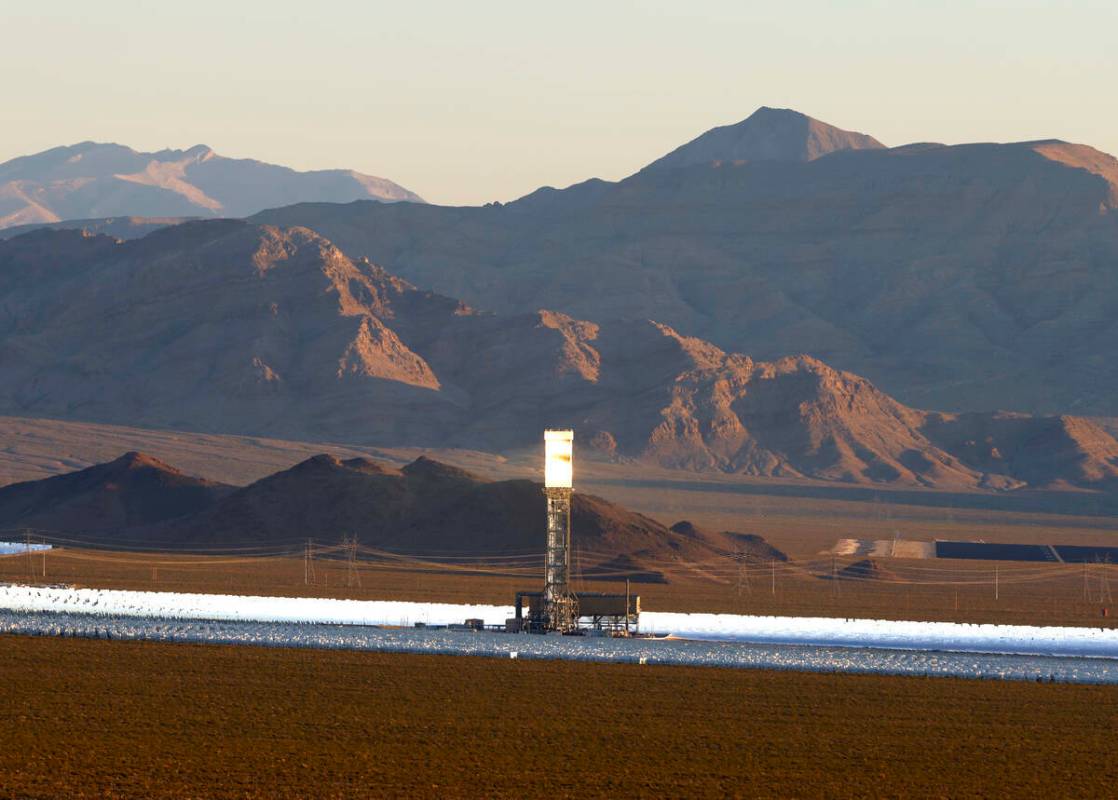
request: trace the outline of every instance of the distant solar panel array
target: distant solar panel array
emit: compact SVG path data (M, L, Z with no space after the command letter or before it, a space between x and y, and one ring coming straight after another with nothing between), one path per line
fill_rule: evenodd
M1020 544L1010 544L958 541L935 541L935 554L937 558L1040 562L1065 563L1118 563L1118 547L1097 546Z

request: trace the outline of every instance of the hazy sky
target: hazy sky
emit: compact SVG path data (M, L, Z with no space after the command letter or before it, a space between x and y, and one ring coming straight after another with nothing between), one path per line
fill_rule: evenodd
M248 156L301 168L345 167L393 179L436 203L469 204L516 198L542 185L564 186L590 177L621 178L710 127L740 120L761 105L792 107L838 126L872 134L887 144L1064 138L1118 154L1118 0L971 0L805 0L801 2L494 2L195 0L188 4L74 0L34 3L0 0L0 160L82 140L115 141L144 150L207 144L223 155Z

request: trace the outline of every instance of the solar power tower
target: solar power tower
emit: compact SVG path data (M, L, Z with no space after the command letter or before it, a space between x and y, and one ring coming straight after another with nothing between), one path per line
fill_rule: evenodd
M545 430L545 483L544 492L547 499L547 543L545 567L545 584L543 598L543 625L546 630L568 632L577 629L578 615L577 600L570 587L571 515L571 501L573 489L573 430Z

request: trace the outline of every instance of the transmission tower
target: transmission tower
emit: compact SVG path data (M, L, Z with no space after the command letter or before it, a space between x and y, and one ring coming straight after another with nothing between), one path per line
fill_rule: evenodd
M1110 587L1108 571L1109 559L1107 558L1102 561L1096 568L1099 576L1099 603L1113 603L1113 598Z
M747 594L752 595L747 558L747 552L743 549L739 548L735 553L735 557L737 564L737 577L736 588L739 599L743 596L743 591Z
M357 539L354 534L343 539L343 546L346 552L347 567L346 578L346 587L352 588L361 586L360 577L358 572L356 563L357 555Z
M314 548L313 539L308 538L305 543L304 554L304 585L312 585L316 583L314 563Z

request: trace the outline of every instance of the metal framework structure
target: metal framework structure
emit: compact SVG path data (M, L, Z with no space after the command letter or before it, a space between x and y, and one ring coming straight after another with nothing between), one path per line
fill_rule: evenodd
M544 587L543 592L520 592L516 594L515 617L506 621L507 631L540 633L629 635L639 616L639 597L631 595L627 580L625 595L588 594L576 595L571 586L571 510L573 491L573 430L545 430L545 454L546 540ZM581 620L589 623L580 628Z
M573 619L571 628L560 632L588 635L596 633L614 636L630 636L638 623L640 611L640 596L630 593L627 581L625 594L581 593L573 597ZM550 606L542 591L530 592L518 592L515 597L515 617L506 621L506 630L512 632L528 632L545 633L553 629L548 627Z
M566 633L576 629L578 620L578 601L570 587L571 528L570 523L572 489L568 487L545 487L544 492L547 499L547 543L545 561L545 581L541 624L546 630Z

